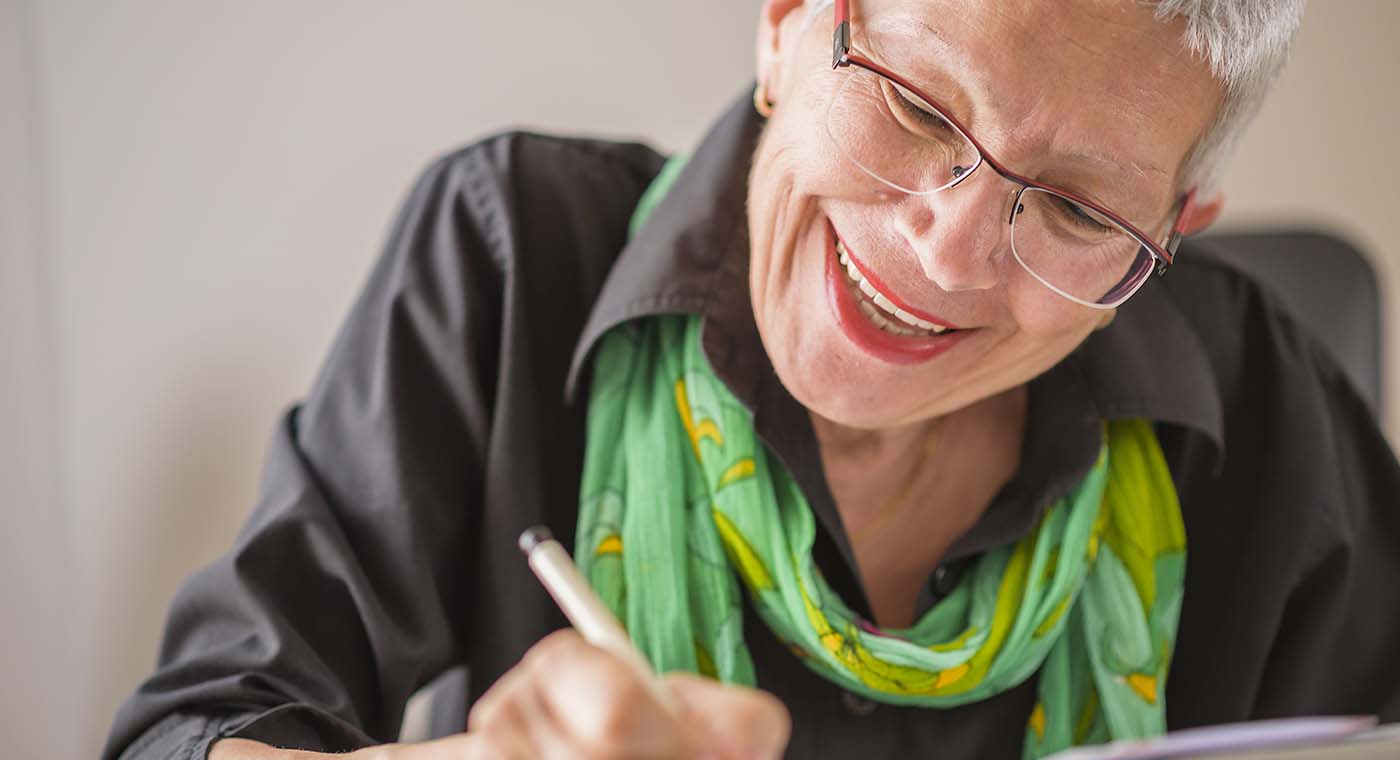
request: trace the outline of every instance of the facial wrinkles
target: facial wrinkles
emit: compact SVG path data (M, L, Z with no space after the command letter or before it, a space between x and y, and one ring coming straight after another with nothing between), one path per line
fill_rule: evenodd
M793 315L817 313L826 306L821 292L810 287L811 273L824 270L823 253L813 238L819 218L816 206L832 185L826 163L836 157L818 149L815 141L789 139L794 131L807 131L800 123L806 108L790 108L776 113L765 130L755 154L751 180L761 184L751 186L751 229L754 235L748 283L760 331L766 346L781 345L796 356L807 357L815 347L801 327L806 320ZM796 98L806 98L798 87L788 91Z
M1195 140L1183 146L1180 136L1182 125L1199 135L1216 108L1191 109L1192 101L1210 105L1220 97L1212 80L1183 77L1178 43L1181 32L1180 21L1164 24L1156 20L1148 8L1127 3L1077 4L1076 9L1093 17L1089 22L1078 21L1079 16L1052 12L1041 19L1040 45L1045 72L1061 79L1069 78L1060 72L1082 72L1084 83L1074 91L1084 102L1077 108L1062 108L1060 112L1083 113L1083 118L1067 119L1055 143L1064 154L1079 159L1086 176L1097 171L1099 180L1086 195L1121 213L1145 229L1167 214L1177 191L1176 171ZM1077 53L1069 63L1058 62L1066 49ZM1040 104L1043 111L1054 111L1054 101ZM1124 184L1131 188L1126 192L1110 192Z
M893 69L933 95L960 120L970 123L978 100L987 100L990 94L983 90L977 90L983 82L966 64L965 58L946 40L937 28L921 20L899 15L878 15L871 18L869 27L863 34L858 31L854 44L868 53L877 61Z
M996 203L1004 186L1009 199L1011 185L1000 181L988 166L964 184L939 196L886 199L880 210L895 220L881 219L882 224L857 223L876 218L873 207L840 225L841 233L860 260L875 271L905 301L958 323L994 324L996 317L985 313L987 298L968 298L943 291L945 286L956 288L957 282L936 283L936 270L928 268L928 257L953 257L957 266L991 266L1000 239L987 219L1001 215ZM1051 152L1040 144L1067 142L1060 135L1073 131L1071 125L1049 118L1055 113L1057 87L989 89L964 66L965 77L954 86L928 87L944 106L974 126L973 130L983 141L1012 148L1008 155L1036 155ZM944 60L930 62L930 56L908 58L902 67L895 51L916 46L897 37L918 28L926 47L947 48L946 38L921 19L886 8L877 8L866 21L871 55L889 57L887 64L901 72L928 71L941 68L948 60L980 60L993 51L975 40L991 37L1002 29L987 29L987 19L974 13L963 19L947 13L950 36L971 52L966 55L945 50ZM1020 16L1007 13L994 3L990 26L1012 25L1011 45L1034 33ZM952 102L986 103L991 92L1009 93L981 110L988 118L979 118L974 105L957 110ZM1079 176L1099 179L1122 166L1099 159L1094 164L1100 173L1080 172ZM1013 66L994 63L993 72L1017 82L1028 79ZM1076 183L1071 189L1092 197L1096 194L1080 189L1093 183ZM937 77L925 73L915 80L922 84ZM996 193L976 192L982 186L995 186ZM964 259L979 257L989 261L968 262ZM1146 174L1140 167L1132 173L1140 177ZM1098 199L1103 204L1115 209L1115 204ZM973 308L984 313L972 316ZM1000 124L1015 124L1005 130Z
M832 210L841 236L858 262L873 272L893 294L910 305L961 326L988 326L1004 321L1005 287L1021 271L1010 257L1009 227L1005 221L1013 188L989 170L980 171L955 189L929 196L898 194L860 205L837 204Z
M923 212L908 217L913 237L938 225L980 187L994 187L1008 198L1015 188L986 166L959 188L914 200L871 179L836 153L822 128L832 90L848 72L829 70L829 31L816 24L799 48L785 50L778 110L765 129L766 155L751 181L754 305L761 333L781 379L801 402L831 419L857 427L884 427L951 411L1029 380L1062 359L1092 331L1102 315L1053 295L1007 257L995 289L948 294L926 278L895 224L903 202L924 203ZM1141 129L1128 116L1153 112L1158 98L1189 99L1194 89L1179 82L1190 77L1165 51L1170 41L1164 35L1137 67L1107 66L1087 48L1118 44L1128 28L1111 27L1114 37L1098 39L1083 32L1066 43L1061 25L1084 22L1083 0L1029 1L856 0L856 47L871 55L904 47L914 50L907 64L892 59L886 63L919 84L942 69L944 82L930 92L1013 170L1053 184L1107 178L1139 188L1150 163L1176 167L1175 151L1191 117L1160 120ZM827 313L823 218L830 216L852 253L910 305L978 329L965 342L929 364L893 365L872 358L847 340ZM946 49L940 60L917 54L920 39L926 52L937 48L928 33L877 50L861 46L862 30L901 19L904 26L933 22ZM965 245L998 246L981 228L932 242L961 257ZM1005 214L994 201L976 198L977 216L1005 234ZM1108 153L1113 167L1067 160L1072 153ZM1154 27L1133 30L1152 38Z
M778 282L792 282L795 263L793 252L794 239L800 231L800 225L794 222L793 203L795 181L790 159L795 150L788 145L779 145L773 153L763 158L765 152L761 144L756 152L752 172L752 177L767 178L768 187L756 188L758 197L766 204L755 207L752 212L772 221L759 229L772 236L767 239L756 239L750 242L768 254L751 260L751 278L754 282L755 304L759 302L764 294L776 290Z
M871 22L880 31L870 37L892 61L888 64L930 89L1001 160L1017 171L1092 199L1142 224L1167 211L1171 177L1152 160L1153 147L1174 142L1170 138L1152 139L1161 113L1171 113L1169 93L1140 82L1142 68L1152 57L1132 55L1125 51L1151 50L1163 43L1138 25L1143 20L1119 5L1089 8L1093 21L1084 24L1082 4L1066 14L1062 4L1023 3L1016 7L998 2L962 7L962 12L937 14L943 33L931 38L923 19L889 8L873 14ZM961 73L934 74L951 60L977 60L977 66L959 66ZM895 34L910 35L916 29L924 45L896 40ZM1150 149L1120 145L1124 135ZM957 41L957 51L944 50L946 38ZM936 82L957 75L956 87ZM1114 38L1106 43L1099 34L1106 28ZM923 47L922 55L903 53Z

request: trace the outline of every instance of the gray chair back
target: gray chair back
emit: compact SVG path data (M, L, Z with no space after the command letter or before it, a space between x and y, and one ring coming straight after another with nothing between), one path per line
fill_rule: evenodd
M1285 306L1326 347L1376 413L1380 413L1382 394L1382 306L1377 277L1366 256L1356 247L1333 234L1312 230L1246 231L1204 235L1199 240L1277 295Z

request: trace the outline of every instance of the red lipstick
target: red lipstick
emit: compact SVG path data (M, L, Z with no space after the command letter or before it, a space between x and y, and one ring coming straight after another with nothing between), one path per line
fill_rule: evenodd
M876 358L893 364L910 365L929 361L952 348L974 331L959 330L945 321L909 307L904 303L895 300L879 280L871 275L857 262L856 267L866 279L901 309L921 319L955 330L941 335L927 336L901 336L882 330L861 312L847 282L845 271L840 265L835 247L836 234L829 222L826 231L826 257L825 268L828 302L834 317L843 334L862 351Z

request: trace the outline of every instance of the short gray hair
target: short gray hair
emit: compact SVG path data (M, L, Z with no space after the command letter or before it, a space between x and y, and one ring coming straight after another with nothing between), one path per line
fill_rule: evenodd
M1135 0L1154 9L1157 20L1166 23L1182 17L1186 23L1182 41L1184 48L1208 63L1215 78L1222 84L1224 95L1220 109L1183 163L1179 189L1195 187L1207 197L1217 189L1225 166L1247 125L1252 121L1286 61L1291 41L1301 22L1304 0ZM814 0L808 6L808 25L831 4L833 0Z

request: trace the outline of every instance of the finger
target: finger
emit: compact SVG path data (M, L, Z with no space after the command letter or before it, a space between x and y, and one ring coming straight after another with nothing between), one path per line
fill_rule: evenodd
M519 694L528 687L526 674L517 667L509 671L494 683L491 687L473 706L468 716L468 735L476 737L500 757L511 758L523 758L537 756L526 726L527 722L519 707Z
M496 680L486 692L474 702L468 714L467 733L479 733L502 721L501 716L510 709L511 703L522 684L528 679L529 674L518 664Z
M579 748L571 740L544 698L544 692L550 688L549 681L534 676L522 680L522 687L512 701L516 708L515 721L529 735L538 760L577 760L582 756Z
M710 751L728 758L780 758L786 750L791 728L791 719L785 706L776 697L760 690L728 685L705 678L687 674L669 674L665 682L684 707L689 740L699 743L699 750Z
M537 675L521 663L499 679L478 702L473 708L468 719L468 733L487 737L498 751L511 753L511 757L528 757L534 760L555 757L577 758L577 752L569 747L567 739L539 695L540 684L536 682Z
M534 647L521 664L533 672L542 704L570 743L589 754L600 757L676 757L681 749L681 728L676 718L655 700L651 688L630 664L611 653L587 643L575 633L551 635Z
M542 656L551 657L553 652L560 649L569 650L581 643L583 639L572 629L561 629L551 633L528 649L519 663L498 679L484 695L476 701L468 717L468 731L493 720L497 710L502 709L509 700L518 699L526 690L522 687L532 679L543 675L536 666Z

